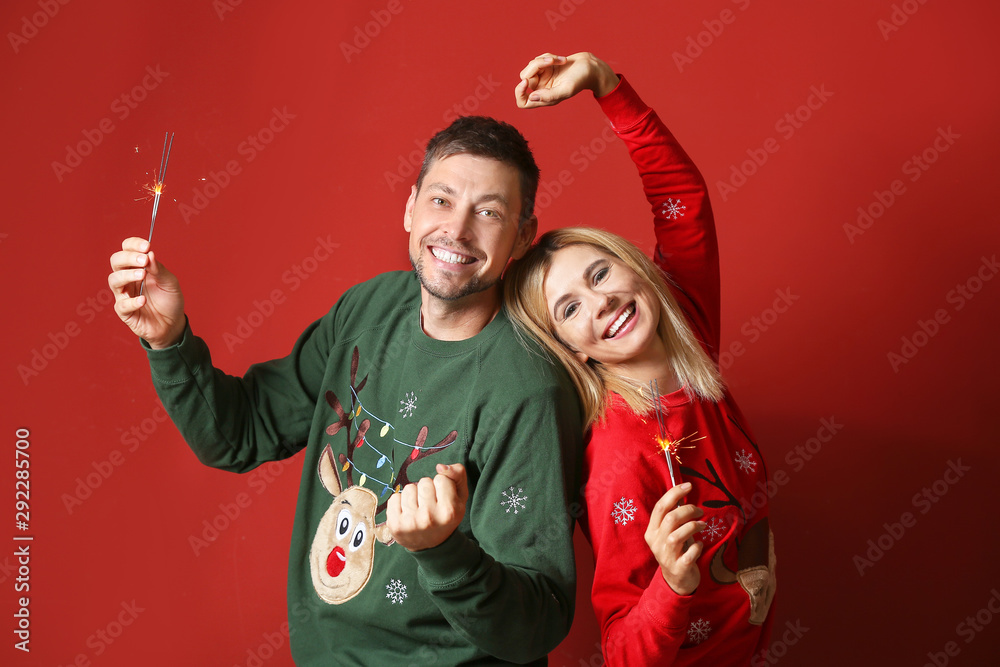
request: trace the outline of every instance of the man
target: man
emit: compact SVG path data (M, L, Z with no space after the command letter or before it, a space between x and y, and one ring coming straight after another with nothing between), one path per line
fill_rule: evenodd
M404 220L414 272L385 273L346 291L329 313L304 331L289 357L252 366L242 379L213 369L207 347L189 328L177 279L158 261L145 239L129 238L112 257L109 281L120 317L145 343L157 392L187 442L205 464L239 473L306 449L290 553L288 595L292 653L297 665L545 663L545 656L569 631L576 596L571 520L566 508L579 484L580 412L572 385L542 354L526 352L502 309L499 279L510 258L521 257L534 238L537 222L532 210L539 174L524 138L511 126L487 118L461 118L433 138L405 208Z

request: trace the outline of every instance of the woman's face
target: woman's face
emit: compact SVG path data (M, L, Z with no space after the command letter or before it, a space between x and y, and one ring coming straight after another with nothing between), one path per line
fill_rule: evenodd
M627 368L665 360L666 354L657 332L660 314L660 303L652 287L622 261L592 246L581 244L567 246L554 253L543 285L549 318L559 338L584 362L591 358L627 373Z

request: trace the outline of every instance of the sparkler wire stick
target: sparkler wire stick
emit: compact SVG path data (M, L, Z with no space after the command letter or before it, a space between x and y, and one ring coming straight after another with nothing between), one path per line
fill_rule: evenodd
M663 448L668 467L668 470L672 486L677 486L677 479L675 473L670 445L670 440L665 427L665 419L663 413L658 386L658 381L654 379L650 384L650 390L654 400L655 412L659 431L660 443Z
M153 233L161 194L163 189L166 170L168 165L171 148L174 134L169 131L165 133L163 153L161 155L161 161L156 183L153 188L154 194L154 202L152 211L150 231L149 230L148 242L151 243ZM140 295L143 295L145 279L140 288Z

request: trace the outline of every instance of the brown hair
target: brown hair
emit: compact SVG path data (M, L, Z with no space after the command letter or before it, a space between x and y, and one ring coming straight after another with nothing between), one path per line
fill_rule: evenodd
M505 122L482 116L466 116L459 118L433 136L428 143L416 184L419 192L426 173L434 161L459 154L465 154L494 159L514 167L520 175L521 205L519 224L531 218L540 176L540 172L526 140L517 129Z

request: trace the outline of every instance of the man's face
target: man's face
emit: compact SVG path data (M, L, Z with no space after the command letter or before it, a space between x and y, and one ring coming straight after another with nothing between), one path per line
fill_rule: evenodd
M518 225L521 208L520 178L517 169L495 159L459 154L434 161L426 172L420 191L413 187L404 213L404 228L410 234L409 247L410 260L424 289L432 296L442 300L455 301L482 294L484 298L494 298L492 292L510 258L520 258L533 240L537 224L534 217Z

